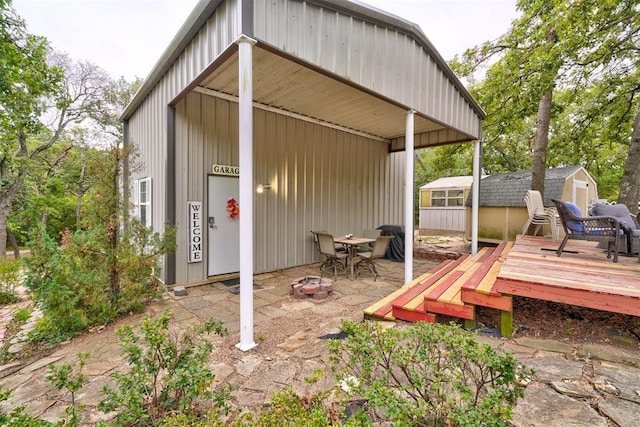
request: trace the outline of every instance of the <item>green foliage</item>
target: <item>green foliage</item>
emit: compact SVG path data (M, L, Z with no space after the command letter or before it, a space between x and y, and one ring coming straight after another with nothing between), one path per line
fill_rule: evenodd
M36 331L31 335L30 340L38 337L51 338L72 335L86 329L90 323L90 319L95 322L108 320L98 318L97 313L101 313L101 308L107 304L99 285L99 271L88 271L82 268L81 259L66 253L64 248L60 246L40 228L40 233L33 238L29 246L30 254L24 259L28 272L26 283L36 301L40 301L44 316L37 324Z
M152 231L135 220L130 220L122 229L119 220L124 217L117 186L119 170L118 165L124 154L116 147L90 162L91 168L97 178L88 196L81 229L74 232L66 231L62 234L60 245L41 228L29 241L30 255L24 259L28 270L27 285L36 299L42 303L45 320L39 323L36 332L30 336L34 339L48 336L58 338L75 334L90 326L109 322L122 313L142 310L149 299L156 295L158 289L151 280L153 274L159 274L156 268L159 255L175 250L175 229L166 226L164 236ZM47 334L39 333L39 328L44 328Z
M71 393L72 397L72 405L75 405L75 393L81 389L87 379L81 370L84 368L89 357L89 353L78 353L76 363L65 363L58 365L49 365L46 377L58 390L65 389Z
M301 427L324 427L338 424L331 421L332 417L328 410L324 405L321 399L314 396L308 396L304 398L300 398L293 389L284 389L276 392L268 406L260 413L256 416L253 414L245 414L238 425L257 427L284 426Z
M131 326L125 325L117 330L123 351L127 358L130 368L127 372L113 374L117 384L116 389L104 388L105 398L99 404L99 408L106 412L118 411L114 422L115 426L129 426L162 425L164 418L171 416L171 426L180 420L196 421L205 416L215 419L212 413L225 415L229 409L230 387L226 386L214 392L212 387L215 376L206 365L207 360L213 349L212 344L203 336L210 333L225 335L226 331L220 322L212 319L204 323L193 327L179 336L174 336L169 329L170 314L165 312L156 319L146 318L142 321L141 330L142 336L137 335ZM198 402L205 402L213 408L210 412L199 410ZM181 414L178 418L175 413Z
M30 317L33 311L33 307L24 307L14 310L12 313L13 319L18 322L22 324L29 320Z
M378 323L368 322L361 324L344 321L342 327L350 336L344 341L332 340L329 345L333 370L337 378L346 381L352 392L366 399L372 412L378 411L376 416L389 420L395 425L456 426L508 426L513 406L518 398L523 397L523 391L515 385L516 374L519 367L512 353L501 354L488 345L480 345L472 334L455 325L418 323L402 330L393 328L383 329Z
M589 0L578 2L567 0L521 0L516 4L520 14L507 33L495 40L472 48L451 63L452 69L472 83L468 89L488 114L483 126L483 172L490 174L531 169L536 155L534 141L537 129L536 112L543 94L553 89L553 99L546 163L547 167L582 165L596 178L600 197L614 199L626 188L638 189L640 153L630 142L634 117L640 109L640 81L639 77L640 53L637 48L640 25L637 15L640 4L639 0ZM633 195L627 195L628 205L635 206ZM479 71L485 71L484 78L479 78Z
M76 362L49 366L46 376L47 380L59 390L65 389L71 393L72 399L72 404L65 409L67 418L61 423L66 426L77 426L80 422L83 405L76 407L75 395L83 386L87 380L86 376L82 373L82 369L86 366L86 362L89 357L89 353L78 353Z
M0 305L5 305L13 303L18 300L16 289L21 283L21 278L20 274L21 262L17 260L8 260L0 259Z
M25 408L21 406L11 410L7 415L3 412L0 405L0 425L8 427L50 427L55 425L53 424L36 418L25 413ZM0 402L6 401L11 396L11 391L0 386Z

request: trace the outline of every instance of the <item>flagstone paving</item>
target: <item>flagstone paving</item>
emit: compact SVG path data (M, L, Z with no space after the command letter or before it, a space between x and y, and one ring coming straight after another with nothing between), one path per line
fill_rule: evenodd
M332 295L323 300L295 299L289 295L291 283L296 278L317 274L317 266L300 267L257 276L255 282L263 287L255 292L254 335L258 346L244 353L234 346L239 340L239 297L218 284L187 288L187 295L179 297L166 293L163 299L151 304L144 315L132 315L116 323L138 324L144 316L155 316L168 308L173 314L172 326L178 330L210 316L225 321L229 336L211 338L215 346L209 365L216 374L217 384L233 384L236 388L233 394L238 405L252 409L267 402L275 390L292 387L299 393L314 392L334 386L330 375L313 385L305 381L315 370L327 367L326 337L339 336L342 319L362 320L364 308L401 285L404 276L403 265L384 260L380 269L381 275L375 283L369 276L354 281L339 276ZM617 346L578 344L526 337L506 339L480 335L479 340L513 353L522 363L535 369L536 375L525 387L525 397L516 404L513 422L514 426L637 426L640 418L640 349L637 344L624 348ZM105 385L114 385L110 374L126 369L126 361L120 352L114 324L85 334L61 345L53 351L37 359L29 358L11 360L0 367L0 385L13 390L13 396L0 406L4 411L23 404L30 413L54 422L64 415L64 409L70 402L70 395L53 389L45 378L46 368L52 364L73 361L78 353L87 352L91 354L83 373L90 379L75 399L85 405L83 423L90 426L111 416L101 413L96 407ZM423 272L436 265L433 261L415 260L415 272ZM5 322L9 312L2 308L0 314Z

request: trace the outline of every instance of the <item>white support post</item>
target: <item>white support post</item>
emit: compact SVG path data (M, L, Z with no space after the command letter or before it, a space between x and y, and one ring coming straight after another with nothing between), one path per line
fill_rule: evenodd
M235 346L240 350L247 351L255 347L253 332L253 276L254 272L253 247L253 117L252 72L252 48L256 41L242 34L236 41L239 46L239 167L240 171L239 182L239 202L240 206L239 227L239 235L240 297L240 342Z
M474 141L473 164L473 174L472 197L472 223L471 236L472 240L471 247L471 254L473 255L477 253L478 249L478 235L479 213L479 189L481 177L480 154L481 156L481 141L479 140Z
M414 228L414 157L414 119L415 111L411 110L407 112L406 121L405 149L406 159L405 196L405 244L404 250L405 274L404 285L409 284L413 278L413 250Z

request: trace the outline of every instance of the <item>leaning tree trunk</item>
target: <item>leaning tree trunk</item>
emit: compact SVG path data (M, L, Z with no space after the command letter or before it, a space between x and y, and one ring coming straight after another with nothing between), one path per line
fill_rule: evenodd
M544 199L544 186L547 154L547 150L549 139L549 132L553 90L549 89L543 96L540 101L537 116L537 123L533 155L531 190L538 190Z
M17 259L16 260L20 258L20 251L15 236L7 226L7 234L9 241L11 244L13 249L14 255L14 259Z
M637 213L640 209L639 205L640 199L640 108L635 117L629 147L627 159L626 159L621 181L619 194L618 203L626 205L633 214Z

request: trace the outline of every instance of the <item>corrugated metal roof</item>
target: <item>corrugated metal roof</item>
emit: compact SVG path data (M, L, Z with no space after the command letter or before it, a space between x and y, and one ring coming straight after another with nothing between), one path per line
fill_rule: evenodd
M157 87L168 88L166 105L174 105L197 86L237 97L237 47L232 43L212 61L203 62L211 48L208 43L216 38L214 34L221 26L256 38L258 43L254 49L254 99L256 103L284 110L388 140L392 151L404 149L405 117L408 110L415 109L415 148L479 139L481 132L481 121L485 113L460 82L418 26L388 13L358 3L334 0L281 0L270 2L243 0L202 0L197 5L121 116L121 120L128 120ZM223 16L234 22L212 21L218 9L225 9Z
M524 196L527 190L531 190L531 179L532 175L531 171L521 171L508 173L491 175L486 177L481 180L479 195L479 207L519 207L526 206L524 202ZM568 167L546 169L545 175L544 206L554 206L550 199L554 198L558 199L562 197L563 190L565 181L579 170L584 168L581 166L572 166ZM472 192L470 192L466 205L471 206L472 200Z

